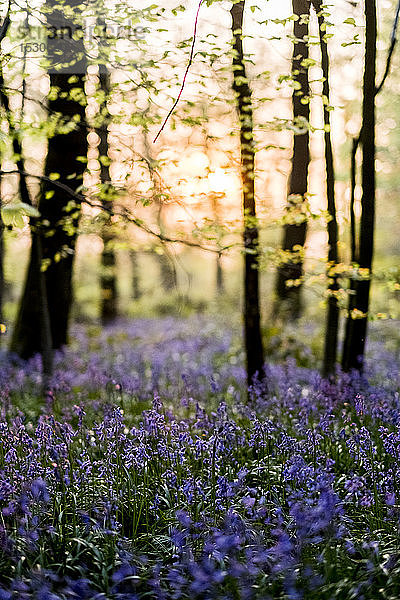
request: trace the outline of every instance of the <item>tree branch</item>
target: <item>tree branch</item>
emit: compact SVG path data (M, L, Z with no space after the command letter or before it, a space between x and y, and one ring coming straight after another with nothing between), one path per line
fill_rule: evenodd
M187 77L194 58L194 52L196 40L197 30L198 23L200 10L204 0L200 0L199 2L195 19L193 38L189 60L185 71L180 90L176 99L172 107L166 117L161 127L153 141L154 144L161 134L165 127L170 117L178 104L183 93Z
M193 241L181 238L174 238L155 231L133 215L128 209L122 207L117 211L112 208L104 207L101 203L92 201L86 196L76 191L64 184L44 175L39 175L26 172L17 169L9 171L0 170L0 176L5 175L11 175L18 174L27 177L31 177L47 183L56 187L67 193L69 197L87 205L105 212L111 216L118 216L133 224L147 233L163 242L170 243L177 243L216 254L220 254L236 246L237 244L231 244L219 249L203 245Z
M392 58L397 41L397 32L400 15L400 0L399 0L392 29L391 39L391 43L388 52L385 71L381 81L379 85L377 86L376 91L376 95L380 92L383 87L388 76L390 71L391 63Z

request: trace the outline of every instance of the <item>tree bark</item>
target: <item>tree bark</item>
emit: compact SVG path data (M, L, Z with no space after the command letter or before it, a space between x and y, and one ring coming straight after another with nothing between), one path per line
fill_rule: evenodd
M142 294L140 286L139 270L138 257L138 252L134 249L130 249L130 255L132 271L132 295L134 300L138 300L141 298Z
M354 281L354 293L349 302L349 314L347 318L342 364L344 370L356 369L362 371L363 367L369 308L369 300L374 248L375 206L375 107L376 85L376 48L377 26L376 4L375 0L365 0L366 35L365 40L365 59L363 91L362 127L360 141L362 145L362 194L361 205L362 209L359 232L358 261L361 270L360 278Z
M4 225L3 221L1 217L2 199L1 187L2 179L0 176L0 324L3 325L4 323L3 306L4 308L4 289L5 285L4 272L4 251L5 247L4 242ZM0 342L1 340L1 332L0 334Z
M177 274L175 266L172 258L168 254L165 246L162 244L162 252L157 253L158 264L159 262L161 285L163 290L168 293L178 289Z
M34 220L31 224L31 259L29 263L25 283L25 290L29 289L29 295L24 294L13 332L10 350L26 360L38 352L42 355L43 373L43 391L47 390L53 370L53 358L50 315L47 300L47 294L45 277L42 270L43 258L43 238L37 223Z
M294 23L294 40L292 64L292 77L294 86L292 98L294 124L300 124L306 128L304 133L294 135L293 150L288 191L288 214L299 203L303 202L308 189L308 174L310 159L308 122L310 114L309 99L309 87L308 66L303 62L308 60L309 53L308 42L310 7L310 0L293 0L293 12L298 18ZM280 314L292 320L296 320L300 317L302 309L301 292L301 284L289 287L287 283L292 280L297 282L301 281L303 274L303 261L296 247L304 248L307 232L307 220L297 224L285 224L283 234L282 249L289 254L289 258L278 268L276 284L276 292L277 300L274 313Z
M216 259L216 287L217 295L218 297L222 296L225 292L224 275L222 264L222 259L220 254L217 254Z
M101 234L103 243L103 248L101 258L101 275L100 279L101 297L101 319L103 324L109 323L116 319L118 315L117 269L115 251L113 245L115 238L112 228L112 220L109 216L105 221L103 225ZM99 75L100 87L105 97L103 105L101 108L104 115L104 119L97 132L100 139L100 143L98 148L100 161L100 178L103 196L102 203L105 208L109 207L112 201L112 186L108 161L108 123L107 100L110 91L109 74L104 65L100 65L100 71ZM106 198L109 190L111 194L110 198Z
M40 352L42 359L43 378L42 385L44 394L47 390L53 371L53 358L50 322L44 274L42 270L43 246L42 236L37 219L30 218L31 230L31 254L34 258L28 269L26 283L34 288L34 301L31 306L27 306L28 317L24 328L21 319L21 312L18 313L12 337L10 350L24 358L29 358L18 350L25 344L30 344L32 325L39 326L38 348L35 353ZM31 206L32 202L26 181L22 144L15 129L9 105L8 95L4 90L4 81L2 71L0 77L0 90L1 102L6 113L9 126L9 132L12 138L13 151L16 156L16 163L19 174L19 194L22 202ZM3 261L1 267L2 286L4 284ZM35 311L30 322L29 311ZM2 229L2 256L4 246L3 233ZM37 336L37 330L32 334Z
M328 291L328 300L325 335L323 367L323 375L327 377L335 373L337 357L338 334L339 324L339 308L337 294L339 288L337 270L337 266L339 262L338 239L338 227L336 210L335 187L335 175L331 135L330 112L330 64L327 44L325 36L326 30L326 25L322 10L322 0L314 0L314 6L318 19L319 33L321 52L321 63L323 82L324 127L326 182L327 207L330 220L327 225L328 233L328 268L327 272L329 280Z
M244 222L244 231L243 235L245 254L244 277L244 322L245 348L248 386L252 384L256 375L262 376L264 360L260 321L259 280L259 234L256 219L255 188L255 151L254 142L252 97L246 71L242 37L245 1L240 1L233 4L231 8L233 43L233 82L232 86L240 125L240 140L242 191Z
M216 294L218 298L223 295L225 291L224 278L224 274L222 264L222 258L220 252L216 256L215 272L216 278ZM214 221L219 231L221 225L220 202L219 195L216 193L211 193L211 201Z
M45 285L53 348L58 349L67 343L69 319L73 296L72 283L72 273L77 234L77 230L81 206L79 201L72 202L65 192L47 182L42 184L38 206L40 217L38 224L42 248L39 253L33 238L27 276L11 344L11 349L23 358L28 358L42 351L43 329L43 320L40 315L44 305L40 306L37 296L39 284L38 273L44 272ZM50 72L50 85L58 90L56 97L51 96L48 105L50 114L60 114L60 124L70 127L74 120L79 120L68 133L58 132L49 139L44 174L49 177L58 174L58 182L72 187L74 179L80 186L85 166L76 157L87 157L87 140L85 122L85 108L84 85L86 65L83 42L81 41L66 46L66 53L62 58L66 61L77 58L73 68L76 72L67 69ZM56 28L74 29L69 18L55 9L48 17L49 24L55 24ZM79 11L79 0L69 0L68 6ZM55 51L50 49L49 56L52 60L58 54L50 54Z

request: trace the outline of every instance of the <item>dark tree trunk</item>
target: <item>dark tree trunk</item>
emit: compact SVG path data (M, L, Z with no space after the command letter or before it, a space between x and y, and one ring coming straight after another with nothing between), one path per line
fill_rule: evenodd
M39 204L41 219L50 222L44 233L43 259L48 260L49 265L45 273L53 343L55 350L67 343L69 317L73 299L72 276L78 224L80 215L80 203L77 199L72 211L68 211L69 198L64 192L54 188L54 196L48 198L46 194L52 188L44 184ZM85 167L82 162L77 161L77 156L87 156L87 138L85 129L77 127L71 133L55 136L50 139L45 169L45 176L55 172L60 174L58 182L73 186L75 180L82 184L82 178ZM49 107L54 111L60 112L68 122L75 115L79 115L81 123L85 123L85 106L70 99L59 98L49 103ZM59 87L62 92L70 93L71 87L79 88L84 96L84 75L78 75L78 82L70 85L68 73L51 76L51 84Z
M0 342L3 331L3 319L4 297L5 288L4 269L4 225L1 214L2 204L2 178L0 175L0 322L2 331L0 333ZM6 16L1 25L2 34L0 38L0 43L7 33L10 25L10 4L9 4ZM0 108L3 103L3 98L5 94L2 67L0 65ZM2 168L2 156L0 156L0 168ZM1 119L3 115L1 114Z
M217 294L218 296L222 296L224 294L225 290L224 279L224 275L222 265L222 259L220 254L217 254L216 261L216 288Z
M216 256L215 275L216 273L216 292L217 296L223 295L225 290L224 281L224 276L222 264L222 258L220 252ZM218 231L221 226L221 222L220 205L219 194L213 192L211 196L211 200L214 222L218 229ZM206 142L206 148L208 148L207 141Z
M138 258L138 254L136 250L132 249L130 252L131 265L132 269L132 295L134 300L139 300L142 295L140 287L139 269Z
M366 33L365 46L365 60L363 94L362 125L360 141L362 145L362 196L361 203L362 211L360 223L358 254L358 262L361 270L361 278L354 281L354 294L349 303L349 313L347 320L342 362L343 369L347 371L353 369L362 370L363 366L369 307L369 299L374 247L375 205L375 107L376 85L376 45L377 27L376 4L375 0L365 0Z
M178 288L177 279L177 274L176 269L174 263L172 259L163 248L163 251L157 254L160 270L160 274L162 289L166 292L170 292Z
M303 202L308 189L308 174L310 159L308 122L310 114L309 99L309 88L308 67L302 63L308 59L309 53L307 36L309 32L310 0L293 0L293 12L298 18L294 23L294 41L292 65L292 78L295 85L292 96L293 116L295 124L300 125L305 128L304 133L294 135L294 142L288 191L288 213ZM292 280L297 282L301 281L303 274L303 261L295 246L303 248L305 244L307 231L307 220L297 224L285 224L284 229L282 247L287 253L294 253L278 267L276 286L276 302L275 313L294 320L300 317L302 308L301 297L301 284L288 287L287 283Z
M61 348L67 341L69 319L73 295L72 284L72 271L77 235L77 229L81 208L79 198L72 202L70 196L58 187L46 182L42 184L38 208L41 216L39 226L42 245L39 253L33 239L27 277L20 306L10 349L26 359L42 350L43 320L40 316L43 308L38 302L37 295L40 284L36 274L44 272L47 301L51 330L52 345L55 350ZM51 86L58 89L57 96L49 98L49 112L60 114L61 123L69 126L75 116L79 121L69 133L58 133L49 139L44 175L52 177L53 172L58 174L57 181L70 187L81 185L85 166L76 157L87 157L87 140L85 122L85 107L84 84L86 62L84 58L82 41L67 45L63 60L76 60L71 70L54 71L50 75ZM61 13L54 11L48 18L49 23L54 23L56 27L71 27L71 21ZM69 0L68 5L73 8L79 7L79 1ZM49 54L51 60L57 55Z
M30 264L27 272L26 285L34 286L34 301L31 306L27 306L28 314L24 329L21 319L21 310L18 314L12 337L10 350L27 359L19 350L24 344L28 344L33 328L39 326L39 334L36 329L32 335L39 335L37 352L41 353L42 357L43 379L42 383L44 393L48 387L53 370L53 361L52 342L44 272L41 267L43 247L42 236L37 219L31 219L31 253L34 259ZM9 132L12 139L13 151L17 158L16 162L19 175L19 192L21 201L28 205L32 205L31 197L28 189L25 172L22 145L14 126L10 110L8 97L4 90L4 82L2 73L0 73L1 102L5 110L9 126ZM1 266L2 271L1 277L4 286L3 262ZM3 233L2 229L2 255L4 246ZM29 310L34 311L30 320Z
M350 226L351 248L351 261L353 269L355 269L358 261L357 232L356 229L355 204L355 196L357 169L357 152L360 140L360 138L353 139L351 155L351 186L350 209ZM343 345L342 364L342 368L345 370L349 370L348 363L349 365L350 340L352 329L351 319L347 318L346 321L345 333ZM355 304L355 278L350 278L348 305L348 313L351 314L356 305Z
M102 323L105 324L112 322L118 315L117 271L115 251L113 245L115 238L112 227L112 221L110 217L106 219L102 228L102 234L103 248L101 258L101 275L100 279L101 295L101 315ZM98 148L100 160L100 176L102 187L103 197L102 202L105 209L109 209L112 202L112 185L110 176L108 150L108 124L107 99L110 91L109 76L104 65L100 65L100 72L99 74L100 86L105 98L103 106L104 120L97 132L100 139L100 143Z
M243 47L242 36L245 2L241 1L232 5L231 12L232 19L233 49L233 89L240 125L241 170L243 196L245 264L244 277L244 321L245 347L248 385L251 385L256 374L262 375L264 361L260 321L259 282L259 234L256 222L255 187L255 153L253 127L253 112L250 86L247 78Z
M103 248L101 258L101 319L103 324L109 323L116 319L118 315L118 299L116 273L116 255L113 247L114 237L108 225L107 230L102 232Z
M314 0L314 6L318 17L319 33L321 52L321 63L323 79L324 127L326 179L327 207L330 218L327 226L328 232L328 276L329 280L324 352L323 369L323 375L327 377L335 372L336 367L339 323L339 309L337 295L339 289L337 273L337 265L339 261L338 242L338 227L336 211L335 188L335 176L330 125L330 113L329 109L330 101L330 64L327 44L325 36L326 30L326 25L322 10L322 1Z
M44 380L43 385L44 389L48 387L48 381L52 374L53 368L53 359L50 316L47 301L46 284L44 274L41 268L43 259L43 239L38 225L32 222L31 245L31 258L29 262L25 283L25 290L29 289L29 296L23 296L13 333L10 350L25 359L30 357L37 353L42 354Z
M0 324L3 325L4 323L3 309L4 305L4 289L5 285L4 274L4 251L5 247L4 242L4 224L1 217L2 199L1 187L2 179L0 175ZM1 340L1 332L0 333L0 342Z

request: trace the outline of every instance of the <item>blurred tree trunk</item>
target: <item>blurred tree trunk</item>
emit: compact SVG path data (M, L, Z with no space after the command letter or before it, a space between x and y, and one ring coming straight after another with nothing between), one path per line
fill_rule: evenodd
M375 117L376 75L376 49L377 27L376 0L365 0L366 35L365 40L365 58L363 92L362 125L360 139L362 146L362 191L361 206L362 210L360 222L358 252L357 261L360 268L359 278L354 281L354 293L350 298L343 351L342 364L343 369L347 371L352 369L363 370L364 356L369 308L369 300L374 247L375 207Z
M308 189L308 173L310 160L309 139L309 118L310 114L309 97L309 82L307 61L309 56L308 40L310 9L310 0L292 0L294 15L298 18L294 22L294 38L292 65L292 74L293 88L292 101L294 125L300 128L301 132L294 135L293 150L289 182L287 211L289 220L291 211L296 215L300 212ZM303 274L303 261L300 250L304 248L307 232L307 221L305 217L299 224L289 223L284 225L282 248L288 256L278 268L276 283L276 293L275 314L294 320L300 317L302 309L301 294L302 289L301 282ZM297 285L291 286L286 285L291 280L295 281Z
M5 286L4 271L4 252L5 248L4 241L4 224L1 216L2 202L2 193L1 189L2 185L2 178L0 175L0 324L3 325L4 315L3 316L4 298L4 290ZM1 332L0 334L0 341L1 339Z
M328 233L328 267L327 272L329 280L328 291L328 300L325 335L323 367L323 375L327 377L335 372L336 367L339 323L339 309L337 295L339 289L337 273L337 266L339 261L338 242L338 227L336 210L335 187L335 176L331 135L330 114L330 64L326 36L326 23L323 14L321 0L313 0L314 7L317 14L321 52L321 64L323 79L324 128L326 181L327 207L330 219L327 225Z
M161 236L165 235L166 227L163 213L164 203L164 197L161 180L156 170L157 160L153 157L150 143L148 137L148 131L143 127L143 138L144 156L153 186L153 201L156 208L156 215L157 225ZM178 289L178 281L175 263L166 243L161 240L160 246L156 247L155 251L159 267L161 286L164 292L170 292Z
M220 229L222 224L221 213L221 200L224 200L225 194L212 191L209 193L213 218L217 233L217 241L219 247L221 244L221 236ZM217 252L215 262L215 286L216 296L219 297L223 295L225 291L224 274L222 263L222 257L220 253ZM210 139L206 126L203 125L205 152L210 164L212 164L212 159ZM209 123L209 117L206 104L202 104L202 115L203 123Z
M220 253L217 253L215 262L216 284L216 293L218 297L224 294L225 289L224 280L224 276L222 264L222 258ZM218 230L221 226L220 196L218 193L212 192L211 197L212 207L214 222ZM219 238L219 230L217 234Z
M79 196L73 202L70 195L60 188L47 182L42 182L38 207L41 219L37 224L40 230L41 244L40 252L33 237L27 276L10 348L24 359L42 351L43 328L42 309L37 296L39 286L38 274L43 271L51 331L53 349L61 348L67 341L69 319L73 296L72 283L72 272L81 206ZM77 157L87 157L87 139L85 121L85 102L84 84L86 69L86 60L82 41L65 40L61 55L64 63L74 62L69 68L56 70L53 63L60 60L58 53L61 42L59 38L53 44L48 43L48 54L53 67L50 74L50 85L59 92L50 95L48 104L49 112L60 116L59 124L69 132L58 132L49 139L44 174L69 187L81 186L85 166ZM48 16L48 23L57 28L76 29L69 16L68 11L52 10ZM80 0L68 0L68 7L79 12Z
M140 285L139 269L138 258L138 254L137 250L131 249L130 251L130 255L132 271L132 295L134 300L139 300L142 295Z
M43 253L43 235L41 225L37 218L30 218L31 232L31 257L26 276L25 287L31 288L30 304L26 304L24 314L20 310L14 327L10 350L24 358L29 358L30 355L24 355L22 351L24 344L29 345L34 337L38 336L36 349L34 353L41 353L43 372L43 390L46 391L53 371L53 362L52 339L49 310L47 296L45 277L42 267ZM19 193L21 201L26 204L32 205L31 199L26 180L22 146L14 127L10 116L9 120L10 131L13 141L13 148L19 173ZM9 115L9 107L7 94L2 94L2 101ZM26 320L22 322L22 315Z
M256 210L254 189L255 171L255 155L253 125L253 111L250 86L247 78L242 37L245 2L240 1L233 4L231 8L233 44L233 89L240 126L241 169L244 221L244 232L243 236L245 253L244 286L244 327L248 385L251 385L256 374L262 375L264 361L260 321L259 282L259 235L256 220Z
M42 262L43 244L41 228L37 218L30 218L31 231L31 252L34 259L29 265L26 277L26 281L29 285L34 287L34 296L32 305L27 307L27 311L32 310L31 316L28 313L25 330L21 328L20 314L18 314L11 342L11 351L20 354L14 342L17 338L21 341L32 336L38 335L38 351L42 357L43 379L43 392L47 390L53 370L53 358L50 320L44 274L41 268ZM32 200L28 189L25 171L22 144L14 124L13 115L10 109L8 96L4 89L3 74L0 70L0 91L1 103L6 115L14 154L19 175L18 182L20 201L32 207ZM2 281L2 295L1 306L3 309L4 276L3 267L3 255L4 245L3 232L4 228L2 227L1 237L2 251L1 277ZM21 119L24 115L24 99L23 97L21 111Z
M29 290L29 295L23 295L13 333L10 350L25 359L29 358L38 352L42 355L43 371L43 385L44 391L48 387L48 383L53 371L53 358L50 314L48 305L45 275L42 269L43 259L43 237L40 224L37 220L31 219L31 254L25 281L24 290Z
M0 323L2 326L4 317L3 313L5 288L4 269L4 225L1 214L2 204L2 176L0 176ZM10 4L9 4L6 16L2 22L1 26L0 45L1 42L7 34L10 23ZM2 66L0 64L0 108L5 108L3 105L3 97L5 93ZM0 155L0 167L2 170L2 155ZM1 112L1 121L3 117L3 112ZM0 332L0 341L1 337L2 332Z
M160 271L160 276L162 289L166 292L170 292L177 289L178 286L177 281L177 274L174 262L172 258L169 254L164 244L162 244L161 251L157 253L157 257L159 265Z
M220 254L217 254L216 259L216 288L217 294L218 296L222 296L225 292L224 276L222 264L222 258Z
M115 250L113 246L115 239L115 235L112 228L112 218L106 218L102 228L101 235L103 243L103 248L101 258L101 275L100 279L101 297L101 319L103 324L109 323L116 319L118 312L117 271ZM107 110L107 101L110 91L110 85L109 74L104 64L100 66L99 78L100 84L100 88L104 95L104 101L101 110L103 120L97 132L100 139L99 148L98 146L100 165L100 178L102 186L102 203L105 209L109 209L112 202L113 190L112 184L110 176L108 151L109 149L108 138L108 130L109 114Z

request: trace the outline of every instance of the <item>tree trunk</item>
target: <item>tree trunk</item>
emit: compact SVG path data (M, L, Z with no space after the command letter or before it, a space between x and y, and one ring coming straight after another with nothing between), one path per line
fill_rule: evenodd
M362 210L360 222L358 260L361 271L360 278L354 281L354 293L349 302L349 312L346 325L346 333L343 351L342 366L345 371L356 369L362 372L364 361L364 356L369 308L369 299L372 269L374 244L375 210L375 106L376 86L376 45L377 27L376 4L375 0L365 0L366 33L365 44L365 61L363 91L362 125L360 141L362 145L362 195L361 204Z
M27 277L20 305L10 349L26 359L42 350L43 320L40 315L44 307L39 305L37 297L39 283L37 278L39 273L44 271L44 275L53 349L59 349L67 342L68 326L73 295L72 284L72 271L77 235L77 229L81 208L79 198L73 202L68 194L56 186L46 182L42 184L38 206L40 214L40 233L42 245L41 252L37 251L36 243L33 238ZM69 128L76 118L79 122L67 133L58 133L49 139L44 174L50 178L57 172L57 181L70 187L81 184L85 166L76 157L87 157L87 139L85 121L85 107L84 82L86 67L82 41L73 43L67 39L63 61L76 60L71 68L57 71L53 68L50 77L51 87L59 89L56 97L50 96L48 106L51 113L60 115L60 123ZM74 30L71 20L55 9L48 17L48 22L56 27ZM54 47L48 44L50 60L55 60L60 40L56 39ZM68 5L73 9L80 6L78 0L69 0Z
M138 258L138 253L135 249L130 250L130 255L132 271L132 295L134 300L139 300L142 295L140 287L139 271Z
M4 225L3 221L1 217L2 199L1 186L2 179L0 176L0 324L4 326L4 317L3 313L4 301L4 289L5 285L4 274L4 248L5 250L4 241ZM1 332L0 334L0 342L1 340Z
M309 99L309 89L308 66L302 63L307 60L309 55L308 42L310 7L310 0L293 0L293 14L299 18L294 21L294 42L292 64L292 77L294 86L292 100L294 124L304 128L304 133L295 134L288 191L289 196L287 209L290 217L290 211L303 202L308 189L308 174L310 159L308 122L310 114ZM297 224L287 223L284 227L282 247L289 254L287 259L278 268L276 284L276 294L277 298L275 312L293 320L300 317L302 308L301 295L301 281L303 274L303 262L300 254L295 247L303 248L305 244L307 231L307 220ZM296 283L293 287L286 284L293 279Z
M161 236L165 235L166 229L166 224L164 218L163 211L164 207L162 183L156 171L155 167L157 163L152 154L152 150L147 129L143 127L142 130L143 138L144 156L153 186L153 200L156 210L156 218L159 231ZM174 261L168 248L167 244L161 240L161 246L155 250L160 249L160 252L156 252L157 261L158 260L161 285L163 291L168 293L174 290L178 290L178 282L177 273Z
M29 296L24 294L14 329L10 350L26 360L38 352L42 355L43 371L43 389L46 390L53 371L53 359L50 316L47 301L46 284L44 274L41 268L43 259L43 249L42 236L35 223L32 223L31 244L31 259L28 266L24 290L29 289Z
M103 247L101 258L101 319L103 324L109 323L116 319L118 315L118 299L116 273L116 256L113 246L114 236L110 229L110 225L105 225L102 233Z
M329 280L328 291L328 301L326 323L323 368L323 375L327 377L335 372L336 367L339 321L339 309L337 295L338 287L337 266L339 261L338 242L338 227L336 211L335 188L335 176L332 145L330 126L330 64L326 38L326 25L322 10L322 1L314 0L314 7L318 17L319 34L321 51L321 63L323 78L324 131L325 151L327 207L330 218L327 226L328 232L328 276Z
M34 286L34 303L26 308L28 313L25 330L22 326L21 311L18 313L12 337L10 350L24 358L28 358L31 354L24 355L21 348L25 345L29 346L34 335L39 335L37 346L33 354L40 352L42 357L43 380L42 385L44 394L47 390L53 371L53 358L50 322L44 274L41 267L42 263L42 237L37 219L30 218L31 230L31 253L34 258L28 269L26 280L29 286ZM31 206L32 202L26 180L22 144L14 125L8 97L4 89L4 81L2 72L0 72L0 89L1 103L5 110L9 126L9 133L12 138L13 151L16 157L16 163L19 174L19 194L22 202ZM4 245L3 232L2 226L1 237L1 269L2 293L4 289L3 254ZM39 327L39 334L36 329L31 336L32 326ZM29 316L31 310L35 311L31 322ZM3 296L0 303L3 308Z
M216 272L216 294L218 297L224 294L225 289L224 282L224 276L222 264L222 258L220 252L216 256L216 266L215 264ZM212 192L211 197L211 202L214 222L217 227L218 233L221 226L220 194ZM206 138L206 149L208 149L207 140Z
M162 289L166 292L170 292L178 289L177 278L177 274L175 266L173 261L167 253L163 247L163 251L157 254L159 264Z
M255 155L253 125L253 111L250 86L247 78L242 38L245 1L239 1L231 6L233 45L233 89L240 125L241 174L244 221L244 232L243 236L245 253L244 286L244 321L245 347L248 385L252 385L255 375L262 375L264 361L260 321L259 282L259 252L258 248L259 238L258 227L256 223L255 186Z
M217 296L219 297L223 295L225 291L224 279L224 275L222 265L222 259L220 254L217 254L216 261L216 286Z
M116 319L118 314L117 271L115 251L113 245L115 238L112 228L112 221L110 217L105 220L103 225L101 234L103 243L103 248L101 258L101 275L100 279L101 297L101 319L103 324L109 323ZM104 115L104 119L97 133L100 139L100 143L98 148L100 161L100 177L103 196L102 203L105 208L110 208L110 202L112 202L112 185L110 176L108 150L108 124L109 116L107 110L107 100L110 90L109 77L105 65L100 65L100 71L99 75L100 87L105 96L104 103L101 108ZM111 195L107 197L110 190Z

